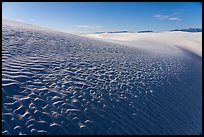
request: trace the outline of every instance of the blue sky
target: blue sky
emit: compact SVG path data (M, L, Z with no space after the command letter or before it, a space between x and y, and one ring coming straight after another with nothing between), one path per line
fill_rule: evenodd
M178 29L194 27L202 28L202 4L199 2L57 2L59 3L53 2L16 2L18 3L10 2L4 2L2 8L2 18L24 22L37 25L46 27L58 30L71 33L90 33L100 31L109 31L122 30L137 31L144 30L165 31L173 29Z

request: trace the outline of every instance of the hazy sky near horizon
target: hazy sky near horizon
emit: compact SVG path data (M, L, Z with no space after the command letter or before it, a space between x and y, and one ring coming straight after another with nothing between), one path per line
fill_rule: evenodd
M110 31L123 30L136 31L145 30L162 31L166 31L174 29L192 28L202 28L202 2L3 2L2 7L2 19L8 19L27 23L46 27L66 32L73 33L89 33L101 31Z

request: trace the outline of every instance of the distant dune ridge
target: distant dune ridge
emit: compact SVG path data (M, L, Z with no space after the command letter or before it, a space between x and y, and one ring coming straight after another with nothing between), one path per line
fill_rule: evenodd
M103 135L112 134L134 134L138 135L165 134L202 134L202 129L202 53L198 50L202 49L201 45L202 41L201 37L202 33L196 33L192 34L183 32L154 33L128 34L121 33L115 34L95 34L83 36L78 36L38 27L13 21L3 20L2 31L2 134L23 135L21 134L36 135L44 134L53 135L69 134L67 135L78 134L86 135L95 134Z
M119 33L109 34L89 34L83 35L91 38L95 38L111 42L114 42L119 44L123 44L131 46L138 48L148 49L153 50L157 52L165 52L163 53L175 52L176 48L174 47L180 47L185 49L201 57L202 57L202 32L193 33L178 31L174 31L176 32L161 32L141 33L123 33L117 34Z

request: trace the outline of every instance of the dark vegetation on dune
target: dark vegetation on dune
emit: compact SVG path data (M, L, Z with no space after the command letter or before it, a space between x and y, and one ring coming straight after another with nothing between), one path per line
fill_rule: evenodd
M175 29L170 31L178 31L191 32L202 32L202 29L200 28L191 28L187 29Z

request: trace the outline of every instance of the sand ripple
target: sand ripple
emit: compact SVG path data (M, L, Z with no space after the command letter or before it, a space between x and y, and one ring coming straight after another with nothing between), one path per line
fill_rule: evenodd
M181 56L177 55L157 55L133 48L105 42L96 41L72 35L35 30L15 27L8 25L3 25L2 50L2 134L197 134L201 132L201 60L194 60L192 55Z

